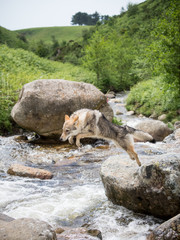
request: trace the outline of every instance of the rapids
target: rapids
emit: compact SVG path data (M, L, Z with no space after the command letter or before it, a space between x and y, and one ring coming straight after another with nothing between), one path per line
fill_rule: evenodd
M93 145L85 145L78 149L74 146L70 146L69 144L45 145L27 143L23 141L19 142L15 140L16 135L9 137L0 137L0 212L15 218L30 217L44 220L56 228L60 226L69 226L73 227L86 226L93 228L99 229L102 233L103 240L145 240L147 234L159 224L161 220L141 214L134 213L121 206L114 205L107 200L99 174L101 163L110 156L122 154L121 155L127 154L121 149L116 148L113 144L107 145L100 141ZM7 170L12 163L17 163L49 170L55 175L52 180L44 180L25 178L7 175ZM141 119L133 116L128 116L124 105L124 101L127 95L119 94L116 99L116 104L113 99L109 101L114 111L119 110L124 114L119 117L125 122L131 126ZM148 143L136 143L135 148L141 153L141 148L149 149Z

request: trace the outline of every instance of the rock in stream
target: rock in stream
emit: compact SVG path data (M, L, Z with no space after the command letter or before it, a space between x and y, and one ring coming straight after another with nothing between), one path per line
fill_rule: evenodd
M111 157L102 164L101 171L101 177L105 188L106 194L109 200L116 204L124 206L136 212L148 214L164 219L170 218L174 216L180 212L180 154L174 154L171 153L167 154L163 154L159 156L143 156L142 164L143 164L141 168L133 164L131 160L125 157L117 156Z

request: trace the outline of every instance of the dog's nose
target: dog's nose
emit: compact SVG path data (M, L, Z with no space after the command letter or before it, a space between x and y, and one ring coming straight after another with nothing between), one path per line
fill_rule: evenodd
M62 141L64 140L60 137L60 139L58 140Z

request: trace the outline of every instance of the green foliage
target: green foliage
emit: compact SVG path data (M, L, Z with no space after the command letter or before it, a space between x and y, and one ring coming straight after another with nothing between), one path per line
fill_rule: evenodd
M168 116L168 119L172 119L177 115L177 111L180 107L180 42L180 26L179 22L180 10L180 5L178 0L158 0L156 1L149 0L139 5L129 4L127 12L115 17L111 18L105 25L97 26L95 31L85 47L83 61L83 65L96 73L96 80L94 84L104 91L111 89L117 91L128 89L139 81L145 81L139 83L136 87L132 89L128 99L128 108L134 110L138 113L142 113L148 116L155 112L158 115L165 112Z
M129 2L127 9L128 7L128 13L127 11L128 17L129 17L137 14L138 10L138 5L130 3Z
M121 119L118 120L116 117L113 117L112 123L113 123L120 126L123 124Z
M97 77L96 81L94 84L99 87L103 91L112 90L119 91L127 89L134 84L136 80L133 74L130 69L131 69L133 58L135 53L135 49L134 44L128 38L124 37L120 37L116 31L107 32L107 34L100 31L96 31L93 35L89 41L89 44L85 48L83 62L84 66L91 70L95 72Z
M0 45L0 103L0 133L5 129L10 130L12 125L11 124L10 114L12 107L18 99L19 92L23 85L34 80L39 79L63 79L76 81L91 82L95 79L95 75L81 67L77 67L70 64L66 64L55 62L41 58L34 54L30 52L20 49L11 49L4 45Z
M158 116L163 113L167 113L167 120L171 121L172 120L178 118L177 111L180 107L180 26L179 22L180 10L180 6L179 1L175 0L171 0L169 5L160 19L154 19L153 24L153 29L150 34L150 39L149 44L147 44L144 51L141 50L141 54L139 56L134 62L134 70L137 74L145 79L151 78L154 79L140 83L132 89L128 98L127 103L128 109L133 109L138 113L142 113L148 116L154 113Z
M147 116L150 116L151 114L155 114L159 117L162 113L166 113L168 116L168 120L171 120L177 116L177 114L176 110L180 108L180 97L176 91L174 91L168 90L166 85L162 79L158 77L157 79L145 81L139 83L131 89L130 93L128 96L127 101L127 105L126 106L128 110L133 110L138 114L142 113L143 114Z

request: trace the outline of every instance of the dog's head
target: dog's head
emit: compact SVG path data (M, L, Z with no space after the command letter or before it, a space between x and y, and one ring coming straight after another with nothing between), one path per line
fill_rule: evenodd
M76 115L72 117L70 117L67 115L65 115L65 121L63 126L63 130L62 134L60 138L61 141L66 141L69 137L74 136L76 136L79 132L78 128L77 128L79 116Z

